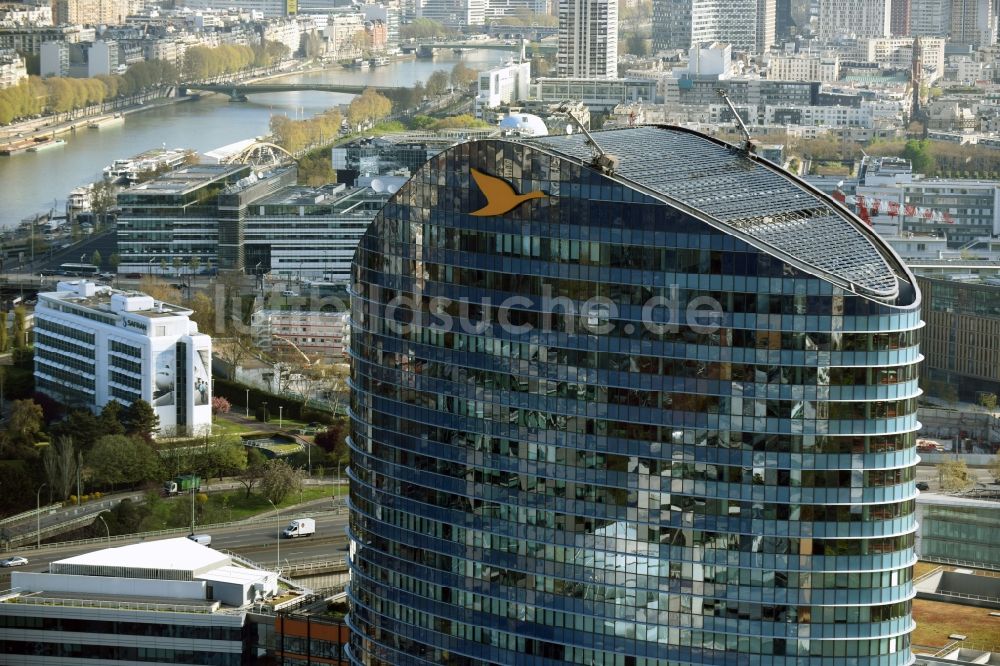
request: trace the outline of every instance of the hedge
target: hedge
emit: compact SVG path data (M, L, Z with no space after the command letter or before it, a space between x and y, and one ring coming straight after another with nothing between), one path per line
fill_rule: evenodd
M213 378L213 394L227 398L231 404L247 406L247 392L249 388L249 408L257 416L258 420L263 420L263 402L267 403L268 416L273 420L279 412L279 407L283 407L283 414L287 418L309 422L316 421L329 424L335 416L318 405L305 406L304 401L286 396L280 396L269 393L260 389L222 378Z

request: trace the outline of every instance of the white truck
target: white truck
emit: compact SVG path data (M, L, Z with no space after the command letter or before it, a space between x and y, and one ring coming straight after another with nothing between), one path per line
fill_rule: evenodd
M299 519L293 519L287 527L281 533L284 538L291 538L303 536L310 536L315 534L315 520L310 518L301 518Z

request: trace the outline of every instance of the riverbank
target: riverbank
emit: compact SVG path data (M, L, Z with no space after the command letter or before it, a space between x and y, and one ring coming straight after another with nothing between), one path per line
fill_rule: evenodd
M54 139L60 135L73 134L79 129L87 129L90 124L120 115L129 115L170 105L198 100L200 94L177 96L175 87L170 87L160 91L150 92L139 97L137 102L123 107L118 105L119 100L111 100L92 110L83 109L72 113L72 117L61 121L57 119L64 114L45 116L12 124L0 129L0 155L13 155L24 152L29 148L44 142L38 140L45 136ZM295 60L290 62L292 66L285 70L241 79L240 83L250 83L323 70L328 68L321 66L294 67Z

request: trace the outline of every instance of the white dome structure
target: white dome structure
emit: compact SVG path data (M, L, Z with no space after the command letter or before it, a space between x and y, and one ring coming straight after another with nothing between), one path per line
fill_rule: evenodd
M500 122L499 127L506 133L517 133L523 136L530 136L534 137L545 136L549 134L548 130L543 120L536 115L523 113L515 113L507 116Z

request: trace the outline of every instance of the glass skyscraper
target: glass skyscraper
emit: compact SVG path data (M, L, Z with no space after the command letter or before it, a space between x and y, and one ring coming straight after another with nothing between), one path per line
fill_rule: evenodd
M457 145L429 161L386 205L363 239L355 256L352 325L350 659L357 664L662 666L693 665L909 665L915 496L914 475L920 297L913 276L890 249L843 207L779 168L714 139L681 128L643 127L594 134L610 158L599 159L583 135L482 141Z

